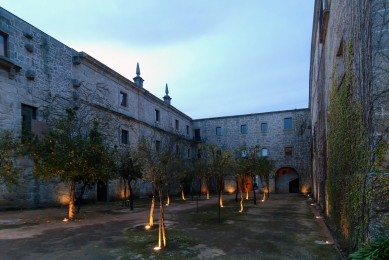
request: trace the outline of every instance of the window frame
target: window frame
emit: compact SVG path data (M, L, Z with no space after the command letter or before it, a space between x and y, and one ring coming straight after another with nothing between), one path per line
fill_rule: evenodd
M284 149L284 156L287 157L292 157L293 155L293 146L285 146ZM288 150L290 151L287 151Z
M6 57L8 56L7 54L8 50L7 52L8 48L8 34L4 33L5 32L0 31L0 37L4 38L3 39L4 44L2 45L4 45L3 48L1 48L4 53L3 56L0 52L0 56Z
M189 135L190 133L190 129L189 125L186 125L186 134Z
M175 119L175 128L178 132L179 128L179 120L177 119Z
M265 147L261 149L261 156L265 157L269 156L269 149ZM266 155L264 155L264 151L266 151Z
M217 136L221 136L222 134L222 128L220 127L216 127L216 134Z
M247 124L243 124L245 125L241 125L241 134L247 134L248 131Z
M261 123L261 127L260 125L261 129L261 132L267 132L268 130L268 123L266 122ZM263 130L263 126L267 126L265 128L265 130Z
M128 107L128 94L122 91L120 91L119 94L119 101L121 106L124 107ZM124 105L123 103L124 100Z
M160 122L160 110L156 109L155 110L155 121Z
M292 130L293 128L293 118L291 117L287 117L285 118L284 119L284 130ZM286 127L289 126L289 124L287 124L287 120L288 120L290 119L290 127Z
M124 145L128 145L129 143L129 131L124 129L121 129L121 144Z

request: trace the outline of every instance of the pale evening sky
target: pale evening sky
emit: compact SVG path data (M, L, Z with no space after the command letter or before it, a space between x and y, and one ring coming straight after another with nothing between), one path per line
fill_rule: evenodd
M160 98L164 96L165 84L168 84L173 106L194 119L232 115L246 114L308 107L308 88L310 48L314 0L308 0L184 0L77 0L58 1L48 0L0 0L0 6L75 50L85 52L129 79L135 77L136 62L139 62L145 89Z

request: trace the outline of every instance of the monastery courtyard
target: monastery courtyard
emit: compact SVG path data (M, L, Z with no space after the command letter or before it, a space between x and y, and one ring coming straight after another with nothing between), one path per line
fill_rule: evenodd
M311 205L311 199L301 194L272 194L263 203L261 195L257 195L257 205L253 205L252 193L249 199L244 201L244 213L239 213L239 203L235 201L235 195L223 195L224 206L221 210L221 219L219 223L218 214L217 194L208 200L202 195L198 202L198 214L196 197L189 197L184 201L177 197L173 198L171 205L165 207L165 219L167 239L167 247L159 251L154 250L158 240L158 227L159 206L156 202L155 225L151 230L144 230L148 221L151 199L134 200L134 210L122 209L120 202L82 206L80 214L76 214L76 219L72 221L63 221L67 214L67 207L26 210L0 211L0 259L134 259L280 259L324 259L341 259L321 216L317 213L316 206Z

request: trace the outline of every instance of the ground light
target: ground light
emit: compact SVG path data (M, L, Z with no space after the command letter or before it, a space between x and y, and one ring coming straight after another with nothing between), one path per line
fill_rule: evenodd
M68 219L66 218L64 218L63 221L68 221Z
M150 225L146 225L145 228L147 230L148 230L152 227Z
M157 251L162 249L160 248L162 247L157 246L153 248L153 249Z

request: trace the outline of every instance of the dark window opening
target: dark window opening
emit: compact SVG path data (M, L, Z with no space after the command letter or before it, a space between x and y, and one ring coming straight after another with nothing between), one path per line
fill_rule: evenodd
M121 106L127 107L127 95L126 93L120 92L120 102Z
M201 129L195 129L195 140L197 141L201 141L200 130Z
M179 120L175 120L175 129L178 130L179 130Z
M160 121L160 111L156 109L155 110L155 119L156 121Z
M35 121L36 117L36 113L37 109L34 107L22 104L21 106L22 124L22 134L26 134L27 132L31 131L31 120L34 119Z
M292 118L284 118L284 129L292 129Z
M187 158L190 158L190 149L187 149Z
M267 130L267 123L262 123L261 126L261 130L262 132L266 132Z
M293 154L293 152L292 147L285 147L285 156L292 156Z
M157 140L155 142L155 147L157 152L159 152L160 148L160 142L161 141Z
M6 42L7 38L6 35L2 34L0 34L0 55L3 56L7 56L6 53L7 53L6 48Z
M186 134L189 135L190 130L188 124L186 127Z
M130 133L126 130L121 130L122 144L128 144L128 133Z
M247 132L247 125L241 125L241 132L242 134L246 134Z
M220 136L222 133L222 131L221 127L216 127L216 135Z
M176 154L179 155L179 145L176 145Z

